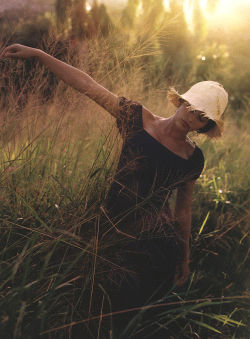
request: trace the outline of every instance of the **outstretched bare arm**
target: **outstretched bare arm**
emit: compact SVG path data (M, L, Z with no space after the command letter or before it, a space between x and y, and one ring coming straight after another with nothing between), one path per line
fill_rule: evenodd
M29 59L27 58L35 57L45 66L51 70L58 78L62 80L67 84L80 92L85 94L113 115L117 116L119 108L118 105L118 96L113 93L109 91L104 87L98 83L86 73L68 64L57 59L41 50L25 46L19 44L15 44L5 48L1 54L0 59L5 57L20 58Z

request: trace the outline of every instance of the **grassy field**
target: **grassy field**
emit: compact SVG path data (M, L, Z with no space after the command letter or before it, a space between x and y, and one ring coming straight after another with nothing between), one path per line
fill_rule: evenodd
M120 143L114 121L108 114L89 99L60 83L55 90L55 97L41 104L41 86L47 79L41 66L35 63L33 68L34 76L30 84L25 105L19 110L18 102L25 91L16 91L14 82L8 86L12 89L6 100L7 104L1 113L1 157L0 226L1 230L0 301L0 338L112 338L112 316L107 292L104 287L107 271L112 265L110 250L114 243L100 243L100 233L106 222L103 206L119 153ZM135 313L135 321L125 330L123 338L133 338L133 334L142 327L148 326L150 334L150 322L157 321L170 328L173 338L248 338L248 312L249 295L247 291L249 262L248 233L249 139L246 127L249 122L248 113L249 109L246 103L240 119L236 119L234 110L230 105L225 115L225 136L216 142L194 135L194 139L204 152L206 160L204 172L196 184L193 203L191 276L187 284L163 297L165 305L161 306L155 319L147 319L147 308ZM80 52L76 64L117 94L126 96L141 102L158 115L167 116L173 111L166 101L166 90L169 84L159 79L156 88L150 81L144 89L146 73L136 56L145 52L145 46L140 46L135 50L118 49L107 40L100 39L91 41L88 54L83 57ZM25 90L25 62L6 61L6 74L19 73L21 89Z

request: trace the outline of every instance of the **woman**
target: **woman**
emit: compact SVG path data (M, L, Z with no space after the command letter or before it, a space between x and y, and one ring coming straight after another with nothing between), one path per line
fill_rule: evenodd
M168 98L176 107L176 113L169 118L164 118L157 116L141 104L115 95L99 84L85 73L51 56L40 50L17 44L13 44L3 50L1 57L26 58L35 57L58 77L66 83L92 99L115 117L119 131L123 139L123 146L117 170L107 198L106 210L102 210L107 218L106 227L102 234L102 242L116 234L121 237L121 246L113 253L118 265L123 267L123 276L118 281L113 273L111 279L113 283L112 288L118 286L111 295L113 310L123 309L127 307L140 306L150 298L154 300L162 297L167 290L173 286L174 281L180 286L188 280L190 255L189 244L191 221L191 201L195 182L203 170L204 160L202 152L186 135L193 130L216 138L222 134L223 124L221 117L226 107L228 99L227 93L219 83L211 81L203 81L192 86L185 94L180 95L172 88L168 94ZM177 189L175 208L174 213L169 210L168 201L173 189ZM120 318L118 326L123 330L132 315L127 314L124 319ZM158 332L154 338L166 337L164 332Z

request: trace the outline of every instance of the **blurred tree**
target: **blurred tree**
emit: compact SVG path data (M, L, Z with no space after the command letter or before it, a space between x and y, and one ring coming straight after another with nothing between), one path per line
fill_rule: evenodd
M72 33L72 37L78 39L82 39L86 36L88 32L89 20L88 15L86 9L86 0L74 0L71 12L71 17Z
M57 28L59 32L63 32L66 27L66 23L68 20L68 13L72 5L72 0L56 0L55 6L56 20Z
M99 25L100 26L98 26L102 34L102 35L106 36L109 32L111 28L112 30L114 27L113 23L108 14L106 8L104 4L101 4L98 9Z
M207 0L207 10L211 13L215 11L218 4L219 4L220 0Z
M56 0L56 17L57 27L58 31L66 36L70 33L72 40L81 40L84 38L89 37L95 35L100 32L104 35L108 34L109 30L113 25L111 20L107 12L104 4L99 5L97 0L93 0L91 9L88 13L86 7L87 3L86 0Z
M150 22L150 26L155 27L155 25L159 24L160 23L165 11L164 10L163 0L142 0L143 16L148 20L146 21Z
M121 20L121 24L126 27L133 27L135 22L137 10L140 3L140 0L128 0L127 4L122 13Z
M99 26L99 10L98 1L96 0L94 0L92 5L90 13L91 17L92 21L91 19L90 28L91 34L96 34L97 31Z
M200 0L194 0L194 10L193 14L194 28L194 33L196 41L199 43L206 38L207 30L206 20L203 13L201 9Z
M166 12L166 19L169 23L169 36L167 36L167 41L162 41L161 46L165 60L165 68L163 73L168 80L171 79L175 82L177 78L181 78L182 80L187 79L187 75L192 67L192 53L193 55L192 47L190 41L190 33L189 33L184 13L183 5L183 1L170 0L170 12Z
M165 27L166 19L165 15L166 15L162 0L141 0L137 12L137 23L138 21L137 30L137 40L135 41L135 45L140 47L140 51L142 64L141 69L145 71L144 82L144 89L147 90L149 86L153 85L153 88L159 84L159 80L162 75L162 71L164 66L164 60L161 49L160 40L164 40L166 32Z
M89 13L89 35L96 35L98 32L102 34L100 35L106 36L111 28L114 27L112 22L107 12L106 8L104 4L99 5L97 0L94 0L92 6L92 7Z
M144 12L147 13L151 12L154 9L158 9L158 11L162 11L164 8L163 4L163 0L142 0L143 8Z

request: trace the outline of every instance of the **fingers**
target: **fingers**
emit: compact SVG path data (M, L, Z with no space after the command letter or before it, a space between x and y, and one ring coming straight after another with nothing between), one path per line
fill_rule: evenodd
M6 47L5 50L4 48L0 54L0 59L4 58L6 53Z
M18 58L19 57L19 53L17 52L9 52L5 53L4 57L7 57L5 58L9 57Z
M10 57L19 57L20 47L18 44L14 44L14 45L9 46L5 48L2 52L0 56L0 59Z

